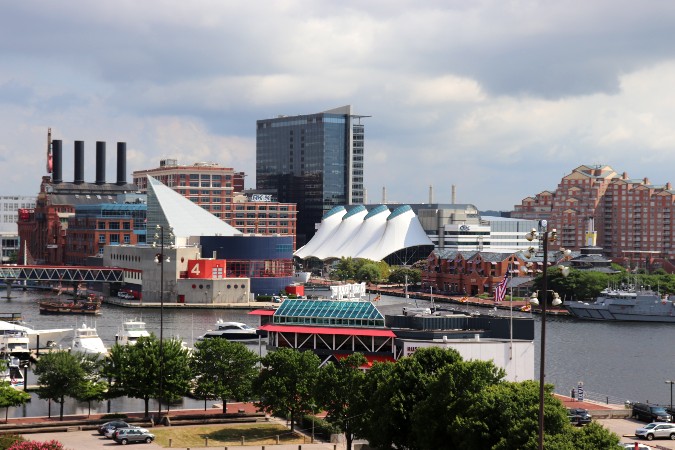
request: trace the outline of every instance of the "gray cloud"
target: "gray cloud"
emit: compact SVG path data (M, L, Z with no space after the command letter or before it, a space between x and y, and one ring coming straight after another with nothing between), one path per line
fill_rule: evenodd
M426 201L429 183L448 198L451 184L458 184L461 201L473 203L483 209L507 209L527 195L555 187L562 176L580 164L602 163L658 183L669 181L675 138L669 122L675 98L667 88L675 82L673 48L675 5L655 0L638 4L625 0L568 4L551 2L379 1L312 2L307 0L280 2L230 2L221 0L140 2L87 2L76 0L47 3L32 0L5 4L0 19L0 156L5 171L0 184L5 193L35 194L44 170L43 154L47 127L53 127L55 138L76 139L129 142L129 170L154 167L162 157L178 157L183 163L210 160L248 172L247 185L252 188L255 174L255 120L282 114L304 114L351 103L358 113L374 116L366 119L366 183L371 199L380 198L382 186L388 185L388 199L404 202ZM17 176L13 167L22 167L28 175Z

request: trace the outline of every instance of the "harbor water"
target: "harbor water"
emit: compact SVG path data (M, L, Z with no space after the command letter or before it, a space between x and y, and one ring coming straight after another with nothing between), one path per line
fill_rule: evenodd
M566 395L582 381L585 391L609 396L613 400L648 401L667 405L670 401L670 386L664 382L675 377L675 349L668 344L675 335L675 326L671 324L591 322L549 315L547 319L546 346L546 382L553 384L556 392ZM42 292L13 290L11 299L0 298L0 311L4 313L20 313L29 326L40 329L69 327L74 328L85 324L95 326L106 347L112 346L123 322L134 318L144 320L148 331L159 335L160 313L158 308L126 308L104 303L101 316L92 317L53 315L39 315L37 301L47 295ZM183 309L163 308L163 337L180 337L191 347L197 337L215 326L217 320L244 322L256 328L259 324L257 316L248 315L248 311L217 309ZM92 413L143 411L143 401L136 399L121 398L92 405ZM384 314L399 313L402 306L429 306L428 302L383 295L377 306ZM9 417L44 416L48 414L48 402L33 395L33 400L24 407L10 409ZM540 317L535 314L535 372L531 377L538 380L540 347ZM88 405L67 399L63 414L87 414ZM204 408L204 400L186 399L170 408ZM264 344L252 343L248 347L256 353L265 353ZM486 313L486 309L463 306L458 309ZM52 404L51 415L58 415L58 405ZM72 339L61 341L63 348L70 346ZM36 384L36 379L29 373L28 384ZM157 403L151 400L150 410L157 411ZM500 310L494 314L509 315L508 311ZM208 408L217 401L208 401ZM526 313L514 312L519 316Z

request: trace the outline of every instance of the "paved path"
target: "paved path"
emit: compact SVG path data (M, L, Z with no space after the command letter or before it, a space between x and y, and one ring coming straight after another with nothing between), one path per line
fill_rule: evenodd
M634 433L637 428L643 427L647 423L632 419L600 419L596 421L614 433L618 434L621 438L620 442L625 443L630 443L639 442L642 444L647 445L655 449L675 449L675 442L668 439L660 439L649 442L635 437Z

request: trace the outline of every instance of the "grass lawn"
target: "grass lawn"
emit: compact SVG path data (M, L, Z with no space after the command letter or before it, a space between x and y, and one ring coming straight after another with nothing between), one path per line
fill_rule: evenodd
M276 439L278 435L280 444L303 444L303 436L291 433L289 429L280 424L265 423L255 424L234 424L163 427L155 427L150 430L156 437L156 443L164 447L168 447L171 438L173 447L196 447L205 446L205 441L207 437L209 446L241 445L242 435L245 440L245 445L271 445L277 443Z

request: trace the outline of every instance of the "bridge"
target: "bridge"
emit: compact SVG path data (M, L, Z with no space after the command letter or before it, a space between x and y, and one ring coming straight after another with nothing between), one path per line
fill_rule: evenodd
M0 281L9 284L15 281L45 281L68 282L78 283L81 282L123 282L123 269L114 267L67 266L16 265L0 265Z

